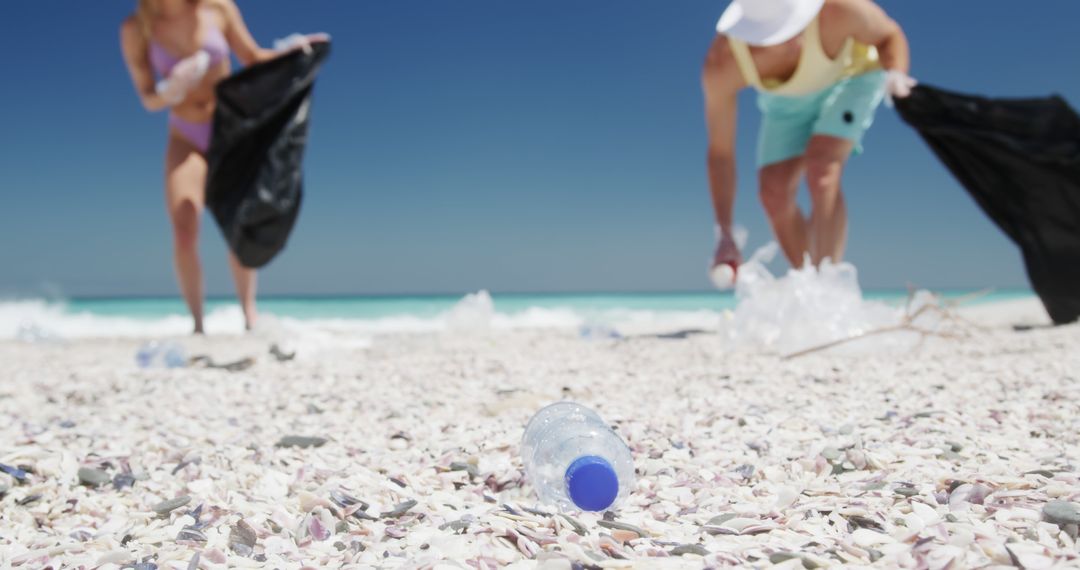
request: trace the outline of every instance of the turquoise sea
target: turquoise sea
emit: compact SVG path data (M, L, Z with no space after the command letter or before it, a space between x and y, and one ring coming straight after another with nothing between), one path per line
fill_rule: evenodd
M468 295L372 296L264 296L258 302L263 322L276 322L295 329L311 329L368 334L435 331L476 325L506 328L571 328L587 324L635 324L655 327L713 327L724 311L736 308L736 299L732 293L709 292L675 293L595 293L559 294L483 293ZM76 298L61 300L24 299L0 301L0 339L115 337L180 335L190 331L191 322L182 300L177 297L121 297L113 298ZM206 307L207 329L210 333L237 333L243 330L243 316L232 297L209 298ZM995 291L978 295L974 290L950 290L938 293L947 298L974 304L1031 297L1032 292L1023 290ZM904 303L908 292L897 290L870 290L862 298L898 306Z
M613 310L662 312L717 311L735 308L735 299L733 293L699 292L695 293L643 293L491 294L496 311L508 314L521 313L530 309L563 309L586 314ZM425 318L435 317L451 309L462 299L464 295L425 295L421 296L270 296L259 299L260 310L270 314L298 319L374 319L397 316ZM187 313L182 300L175 297L147 297L143 298L75 298L66 303L67 311L106 316L117 316L150 319ZM961 300L972 295L971 303L983 303L1030 297L1033 292L1026 290L993 291L976 297L977 290L947 290L938 292L947 298ZM907 292L900 290L873 290L863 293L866 299L900 304L907 298ZM209 298L207 305L207 313L235 304L234 298Z

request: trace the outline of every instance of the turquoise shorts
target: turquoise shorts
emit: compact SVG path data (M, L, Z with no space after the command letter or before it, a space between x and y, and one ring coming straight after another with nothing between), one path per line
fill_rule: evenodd
M817 93L794 97L760 93L757 105L763 114L758 141L757 163L759 168L803 155L811 138L815 135L826 135L845 139L855 143L853 154L862 153L861 140L872 124L875 112L884 97L884 87L885 73L880 70L845 79Z

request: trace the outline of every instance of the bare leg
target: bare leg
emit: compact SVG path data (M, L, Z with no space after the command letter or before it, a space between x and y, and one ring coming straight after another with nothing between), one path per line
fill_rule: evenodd
M245 329L251 331L255 325L257 316L256 307L256 297L257 271L243 266L231 251L229 257L229 264L232 272L236 290L245 318Z
M780 246L791 265L797 268L803 265L805 254L808 250L806 221L798 206L796 199L799 184L804 168L805 162L802 156L763 167L759 173L759 196Z
M204 285L198 249L198 233L204 201L204 190L207 168L205 159L191 144L173 134L169 140L166 155L166 206L173 227L174 261L180 290L194 319L194 333L203 334L203 311Z
M814 264L818 265L827 257L836 263L842 260L846 244L847 228L847 216L845 203L841 188L841 180L845 164L853 149L853 143L841 138L820 135L812 138L806 151L806 174L812 205L809 232L809 242L811 257Z

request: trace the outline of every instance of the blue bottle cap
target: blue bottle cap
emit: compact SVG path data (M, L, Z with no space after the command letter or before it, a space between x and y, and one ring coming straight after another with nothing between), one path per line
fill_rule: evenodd
M597 512L605 510L613 504L619 493L619 483L617 475L611 464L602 457L594 456L583 456L574 461L566 470L565 478L569 495L574 504L582 510Z

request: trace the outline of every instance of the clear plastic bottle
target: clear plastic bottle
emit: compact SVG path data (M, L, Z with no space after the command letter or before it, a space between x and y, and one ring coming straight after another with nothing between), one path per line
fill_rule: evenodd
M625 498L635 487L634 467L630 450L620 437L594 412L588 408L572 402L559 402L541 409L527 424L521 446L522 457L527 479L536 491L541 501L564 510L605 511Z
M141 345L136 354L136 363L141 368L181 368L187 366L188 361L185 350L180 344L173 342L165 342L151 341Z

